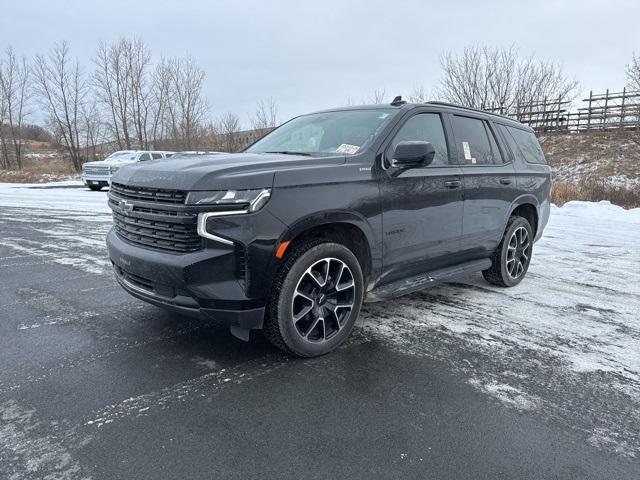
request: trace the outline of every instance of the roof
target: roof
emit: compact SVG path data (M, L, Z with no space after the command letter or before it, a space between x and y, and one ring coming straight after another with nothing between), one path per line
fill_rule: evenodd
M529 127L514 119L508 116L484 110L471 107L468 107L452 103L439 101L430 101L423 104L414 104L417 105L430 105L441 106L449 108L454 110L458 110L476 113L486 115L501 120L505 121L507 123L511 123L521 127L529 128Z
M388 109L393 110L410 109L425 106L430 106L443 107L448 110L472 112L476 114L481 114L489 117L521 128L530 129L527 125L507 116L483 110L451 103L439 101L429 101L422 103L411 103L405 102L393 104L371 104L347 106L317 111L311 113L321 113L339 111L378 109Z

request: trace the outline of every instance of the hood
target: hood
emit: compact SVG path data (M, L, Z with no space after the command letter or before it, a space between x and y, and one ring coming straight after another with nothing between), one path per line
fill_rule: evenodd
M136 186L184 190L214 190L267 188L273 185L274 174L278 171L296 169L314 169L321 165L335 165L344 163L345 157L341 156L321 157L312 157L295 155L269 154L237 153L233 154L203 155L169 159L161 159L136 163L119 169L112 178L113 182Z
M136 163L136 160L124 159L118 159L115 158L111 159L107 159L99 161L84 162L83 166L102 166L121 165L125 164Z

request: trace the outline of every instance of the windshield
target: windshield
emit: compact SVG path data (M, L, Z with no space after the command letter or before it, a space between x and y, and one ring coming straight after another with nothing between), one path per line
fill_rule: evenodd
M130 155L134 152L128 151L116 151L107 157L107 158L124 157L128 155Z
M248 148L245 152L258 153L297 153L309 155L353 155L365 149L378 132L394 114L394 109L378 109L348 110L311 114L297 117L283 125Z

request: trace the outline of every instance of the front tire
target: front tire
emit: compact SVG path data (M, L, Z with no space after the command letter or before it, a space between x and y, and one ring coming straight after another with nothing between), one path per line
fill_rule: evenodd
M530 224L525 218L514 216L509 219L501 242L494 252L491 258L492 266L488 269L482 272L485 279L492 284L503 287L511 287L516 285L521 282L529 268L532 254L533 240L533 232Z
M313 357L323 355L333 350L349 336L360 310L363 296L363 279L361 267L355 255L343 245L320 239L311 239L300 243L292 249L275 278L265 317L264 334L271 343L289 353L301 357Z

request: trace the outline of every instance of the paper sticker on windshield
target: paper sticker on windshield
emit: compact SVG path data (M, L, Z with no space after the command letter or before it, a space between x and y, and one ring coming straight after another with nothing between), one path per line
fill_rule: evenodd
M337 148L336 153L354 154L359 150L359 146L357 146L349 144L342 144Z
M467 142L462 142L463 149L464 153L464 156L465 160L471 160L472 158L470 150L469 143Z

